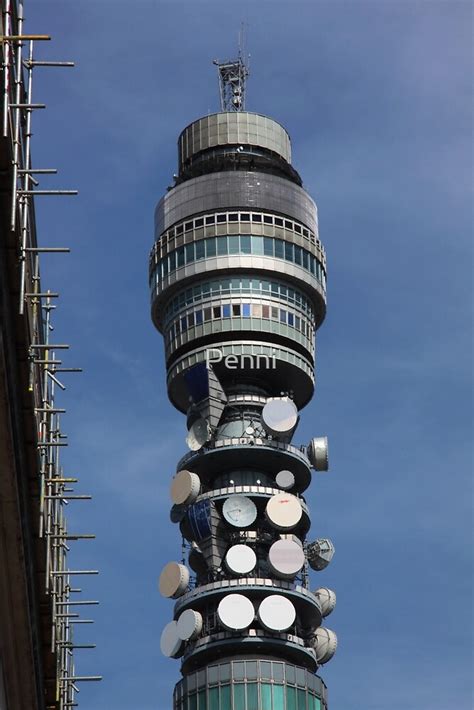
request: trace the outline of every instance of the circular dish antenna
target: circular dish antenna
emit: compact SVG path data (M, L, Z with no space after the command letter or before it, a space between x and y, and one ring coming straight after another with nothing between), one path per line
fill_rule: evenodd
M222 626L228 630L233 631L240 631L248 628L253 621L255 616L255 611L252 602L246 596L239 594L229 594L220 601L217 611L218 618Z
M232 495L224 501L222 512L226 521L235 527L242 528L248 527L250 525L254 522L257 516L257 509L252 500L245 496L237 495Z
M328 588L318 588L314 593L318 600L321 608L321 612L323 617L330 615L335 608L336 604L336 595L334 591Z
M186 442L191 451L198 451L210 438L210 431L208 423L205 419L199 417L191 426L186 438Z
M293 495L289 493L278 493L271 497L268 502L266 507L265 514L271 525L278 530L285 531L295 527L299 522L303 513L301 505L298 499Z
M185 565L175 562L169 562L163 569L160 575L159 582L159 590L162 595L167 598L179 598L186 590L189 583L190 574L188 569Z
M259 607L258 612L258 618L263 627L270 631L281 632L288 630L293 624L296 618L296 611L292 602L282 595L273 594L264 598Z
M174 504L170 511L170 519L172 523L180 523L183 519L186 513L186 505L178 505Z
M278 487L286 491L291 489L295 484L295 476L291 471L287 470L282 470L277 473L275 481Z
M305 560L304 552L300 544L290 539L280 539L272 544L269 551L268 560L271 569L275 575L283 579L292 579L303 567Z
M333 558L335 551L334 545L330 539L323 538L319 538L308 545L306 551L309 564L313 570L320 571L326 568Z
M181 655L182 651L183 642L178 635L177 625L177 621L172 621L163 628L160 640L160 648L162 653L167 657L177 658Z
M248 546L243 544L237 544L230 547L225 557L225 562L230 572L240 575L244 575L250 573L255 567L257 560L254 550Z
M316 654L317 663L321 665L329 661L334 655L336 651L338 642L336 634L331 630L324 627L320 627L316 630L313 644Z
M294 429L298 421L298 410L292 400L288 398L275 399L268 400L263 409L261 415L261 420L266 432L274 436L282 436L290 434Z
M202 616L199 612L192 609L186 609L179 617L177 621L177 633L179 638L184 641L188 641L193 640L198 637L201 632L203 624L203 620Z
M327 437L314 437L307 446L307 454L312 467L317 471L328 471L328 441Z
M193 503L199 495L200 489L200 479L197 474L186 470L180 470L174 477L171 484L170 491L171 499L175 505L188 505Z

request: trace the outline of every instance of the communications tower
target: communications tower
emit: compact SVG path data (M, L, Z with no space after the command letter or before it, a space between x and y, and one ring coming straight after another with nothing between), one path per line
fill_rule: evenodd
M311 570L320 571L330 562L335 548L325 536L309 541L310 513L304 497L314 471L327 471L327 438L315 436L306 447L292 443L301 410L311 399L314 391L315 334L326 314L326 257L318 235L317 208L291 164L290 139L285 129L271 118L244 110L246 65L241 55L236 61L217 62L222 112L196 119L179 136L179 171L174 184L159 202L155 214L155 240L150 259L151 310L153 322L165 339L168 395L172 404L187 417L189 451L179 462L170 487L172 522L179 526L183 541L183 556L165 565L159 578L160 594L175 601L174 610L161 635L161 650L167 657L182 658L182 677L174 691L174 710L327 710L327 687L316 672L336 651L337 638L323 620L335 608L335 592L318 585Z

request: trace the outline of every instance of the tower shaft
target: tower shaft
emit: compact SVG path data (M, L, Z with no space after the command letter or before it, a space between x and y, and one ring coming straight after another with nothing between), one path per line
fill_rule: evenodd
M319 239L316 207L291 164L290 138L284 128L270 118L253 113L228 111L204 117L190 124L179 137L179 173L174 187L159 201L155 214L155 241L150 260L152 319L165 341L168 395L175 407L187 415L189 453L180 460L171 486L172 520L180 526L189 558L167 564L160 575L160 592L175 601L174 618L163 630L161 646L165 655L182 658L182 679L175 688L174 710L319 710L327 707L325 684L315 672L335 652L335 635L320 625L329 605L321 590L311 592L309 567L322 570L333 555L332 544L326 539L307 544L311 517L303 494L311 482L311 469L327 469L326 440L314 438L307 448L291 444L301 409L309 402L314 392L315 334L326 314L326 255Z

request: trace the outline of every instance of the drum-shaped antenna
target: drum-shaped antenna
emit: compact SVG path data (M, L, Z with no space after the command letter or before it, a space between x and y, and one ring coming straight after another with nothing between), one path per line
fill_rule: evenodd
M248 628L253 621L255 616L255 611L252 602L245 596L241 594L227 594L220 602L218 606L217 613L219 621L224 628L231 631L239 631Z
M296 611L294 606L290 600L283 596L278 594L272 594L265 597L258 608L258 618L263 627L270 631L281 632L288 630L294 624L296 617Z
M176 562L169 562L163 569L160 575L159 582L159 590L162 595L167 598L177 598L183 595L188 587L190 575L188 568L184 565Z
M262 424L267 432L275 437L288 435L294 430L298 422L298 411L293 401L287 397L279 398L269 399L262 410L261 417Z

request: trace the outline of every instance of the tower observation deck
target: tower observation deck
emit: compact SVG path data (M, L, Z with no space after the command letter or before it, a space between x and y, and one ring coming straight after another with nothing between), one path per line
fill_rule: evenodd
M338 640L322 621L335 607L334 591L314 584L311 570L324 570L335 551L329 538L308 539L311 521L304 494L311 482L312 471L327 471L327 439L315 436L306 447L291 444L301 410L313 397L315 382L315 335L326 313L326 254L319 238L316 204L302 186L302 180L292 165L289 133L272 118L242 110L228 110L193 121L178 137L179 171L174 185L159 202L155 214L155 240L150 259L151 310L153 322L164 338L169 399L187 418L189 452L179 462L171 484L171 518L183 535L183 557L164 565L159 582L161 595L175 600L174 612L161 637L161 650L167 657L182 658L182 676L174 691L174 710L327 710L327 687L316 672L334 654Z

